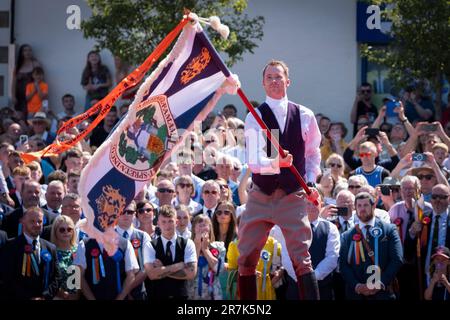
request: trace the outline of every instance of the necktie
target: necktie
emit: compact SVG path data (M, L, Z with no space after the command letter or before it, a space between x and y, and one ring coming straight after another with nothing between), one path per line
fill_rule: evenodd
M345 220L344 223L344 230L342 231L347 231L349 228L349 222Z
M407 230L409 230L411 226L414 221L414 212L410 210L407 210L408 215L409 217L408 216Z
M310 223L310 227L312 232L314 233L315 232L315 228L314 224Z
M211 218L212 212L212 210L210 209L208 209L207 212L209 218Z
M366 225L365 227L366 231L365 237L367 238L365 239L369 239L370 235L370 231L369 233L371 227L370 225Z
M167 259L169 260L167 261L173 261L173 259L170 247L171 247L171 241L168 241L166 245L166 250L165 254Z
M438 246L438 241L439 229L439 225L440 215L436 215L435 218L434 229L433 231L432 246L431 250Z
M128 235L129 236L127 231L124 231L123 234L123 238L128 239Z
M38 248L38 242L35 238L32 242L32 248L34 257L35 256L37 263L40 263Z

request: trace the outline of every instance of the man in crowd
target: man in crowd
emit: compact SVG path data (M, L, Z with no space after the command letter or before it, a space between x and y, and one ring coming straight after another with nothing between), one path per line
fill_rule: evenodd
M403 263L403 256L400 238L394 226L375 218L375 209L376 205L375 200L369 193L361 192L355 197L355 206L356 212L359 222L355 227L342 234L339 266L346 285L346 298L353 300L382 300L395 299L395 294L393 293L392 284L398 271ZM375 282L368 278L376 271L379 276L375 277Z

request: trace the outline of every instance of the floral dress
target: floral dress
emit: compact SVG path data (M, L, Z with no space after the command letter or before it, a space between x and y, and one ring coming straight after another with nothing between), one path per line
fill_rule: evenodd
M58 284L59 288L71 294L78 292L76 289L69 289L67 286L67 280L69 276L74 274L68 272L68 268L73 264L73 260L75 259L75 255L77 251L77 246L73 246L70 250L63 250L57 249L57 267L59 270L61 277Z
M213 255L218 261L216 269L212 270L209 266L206 258L201 255L198 259L198 268L196 277L188 282L188 292L190 300L222 300L222 290L219 278L219 274L225 271L224 265L226 250L223 242L216 241L211 243L209 249Z

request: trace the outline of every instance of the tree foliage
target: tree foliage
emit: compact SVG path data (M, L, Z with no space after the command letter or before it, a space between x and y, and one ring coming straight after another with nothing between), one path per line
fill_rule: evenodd
M93 13L89 19L82 22L82 27L85 37L95 39L99 49L109 49L114 55L131 64L140 64L153 50L157 45L182 19L184 7L202 17L218 16L223 24L229 25L230 33L228 40L223 40L217 32L210 32L210 38L217 50L226 53L226 63L231 66L241 59L245 51L252 53L257 46L256 40L261 40L263 36L263 30L264 18L260 16L251 19L243 12L247 6L247 0L115 0L86 0Z
M383 48L372 47L366 44L362 46L362 52L370 61L385 65L390 68L390 77L400 88L416 80L428 80L439 98L436 102L436 113L440 115L441 94L444 77L450 81L450 0L371 0L370 4L386 5L386 9L382 11L383 17L393 22L390 36L394 39L389 45Z

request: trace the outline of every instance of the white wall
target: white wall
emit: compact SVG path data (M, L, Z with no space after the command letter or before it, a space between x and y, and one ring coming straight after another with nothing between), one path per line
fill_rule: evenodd
M264 37L254 55L249 54L245 56L243 61L235 65L231 70L240 76L244 91L249 98L262 102L265 97L261 84L262 79L261 72L266 62L272 58L284 60L290 67L291 86L288 91L288 95L291 100L309 107L317 113L321 112L338 121L344 121L349 128L349 114L356 91L357 79L356 6L355 0L292 0L270 1L266 0L258 1L254 0L249 3L248 11L252 15L261 15L265 17ZM240 99L225 99L223 103L231 101L237 106L243 106ZM240 111L243 116L244 112L243 107Z
M261 15L265 17L264 36L254 54L245 55L244 60L233 67L232 71L240 76L244 91L251 100L264 101L264 93L261 86L261 71L265 63L272 58L283 59L290 67L290 76L292 83L288 93L291 100L305 105L317 112L321 112L349 125L349 113L354 98L357 81L356 4L355 0L282 0L278 1L264 0L249 0L248 14L252 16ZM84 103L84 92L80 85L81 73L85 63L87 53L94 45L94 41L83 39L81 30L67 30L66 25L66 7L72 4L80 5L82 18L87 18L91 13L83 0L21 0L17 2L16 19L16 36L18 44L27 43L31 44L39 60L43 63L50 89L50 102L56 109L60 109L60 98L66 91L76 95L77 107L81 108ZM234 103L238 108L241 116L245 115L245 107L236 96L221 99L217 109L221 109L227 103ZM112 58L109 52L102 52L103 61L114 71Z
M82 72L86 62L87 53L94 48L94 41L84 39L81 30L69 30L66 26L66 21L69 16L66 12L68 6L74 4L80 6L82 19L88 18L91 14L89 8L84 0L18 0L16 4L16 27L15 31L17 48L22 44L27 43L31 45L35 55L42 64L45 71L45 78L49 85L49 104L51 108L58 111L62 109L61 98L65 93L72 93L75 97L77 110L82 111L85 98L85 92L80 85ZM109 67L111 72L114 71L112 55L107 51L101 51L103 63Z

